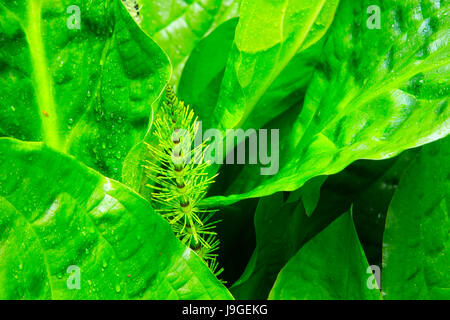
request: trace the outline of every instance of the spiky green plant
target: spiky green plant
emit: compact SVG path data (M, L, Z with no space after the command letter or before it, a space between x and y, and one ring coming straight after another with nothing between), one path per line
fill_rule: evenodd
M145 166L147 177L150 182L147 186L152 189L151 199L156 209L171 225L174 232L179 239L197 253L217 276L221 271L216 261L219 242L215 228L217 221L212 221L212 216L216 210L202 209L198 204L206 194L209 187L214 181L215 176L208 176L207 169L211 164L203 158L204 151L208 143L203 141L200 145L194 146L194 141L199 129L199 125L193 111L183 101L179 101L172 88L167 87L165 99L154 121L154 143L147 145L150 157L146 162Z

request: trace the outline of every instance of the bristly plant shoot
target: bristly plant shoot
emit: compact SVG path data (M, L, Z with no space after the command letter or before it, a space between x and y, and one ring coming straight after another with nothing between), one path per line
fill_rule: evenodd
M215 176L208 176L207 169L211 164L203 159L193 159L203 154L203 150L207 147L207 141L191 149L194 143L194 138L198 132L199 128L198 122L189 106L178 100L172 88L167 87L165 98L154 122L154 133L155 142L147 145L151 159L146 161L145 168L150 182L147 186L152 189L151 199L156 209L171 225L174 232L179 239L197 253L217 276L223 269L218 270L216 258L219 241L214 230L216 222L210 219L216 210L200 209L199 203L205 195Z

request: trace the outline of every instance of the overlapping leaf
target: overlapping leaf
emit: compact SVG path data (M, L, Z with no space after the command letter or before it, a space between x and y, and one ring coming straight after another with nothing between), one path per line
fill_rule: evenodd
M387 299L450 299L450 217L449 213L450 203L450 139L446 138L423 148L419 156L400 181L398 189L393 198L387 217L383 248L383 278L382 287Z
M227 299L232 297L195 253L180 243L173 234L170 227L159 214L155 213L149 203L122 184L104 177L69 157L52 150L40 143L26 143L6 138L0 138L0 299ZM71 268L78 268L81 282L78 289L68 285Z
M258 0L256 1L242 1L240 11L240 18L221 88L217 104L214 110L215 124L221 129L242 128L255 110L258 121L250 119L253 124L257 128L281 112L269 104L270 111L266 110L254 109L258 102L298 51L303 51L318 41L323 36L330 24L334 15L338 0L325 0L313 2L297 1L270 1Z
M196 0L192 1L166 0L140 0L136 2L140 8L139 12L142 18L141 26L168 54L174 69L172 76L172 83L177 83L187 59L196 45L205 35L223 22L237 15L240 0Z
M376 288L368 288L367 283L369 276L367 272L369 266L366 259L354 227L351 215L347 213L340 217L303 247L287 264L280 273L270 294L269 299L284 299L288 300L299 299L381 299L380 291Z
M269 128L280 128L280 170L275 176L260 176L257 166L246 166L227 192L230 196L210 198L205 204L231 203L244 198L268 195L278 191L298 189L309 179L318 175L331 174L338 172L357 159L387 159L406 149L422 145L444 137L450 133L450 112L448 108L449 68L449 5L445 3L438 5L429 1L414 0L403 6L392 0L356 2L344 0L340 5L326 42L324 52L324 61L318 67L309 89L302 109L292 109L269 124ZM371 29L364 27L367 19L366 7L377 4L382 8L381 29ZM222 114L225 119L237 119L235 114Z
M123 161L132 147L142 140L148 128L152 104L160 94L170 75L170 65L165 54L137 25L119 0L109 1L65 1L53 2L32 0L0 1L0 136L8 136L29 141L42 141L57 150L74 155L84 163L110 177L120 179Z
M199 42L191 54L183 70L178 89L180 97L191 104L202 122L205 128L216 127L217 123L214 114L221 90L221 86L234 40L236 28L239 18L229 20L218 27L210 34ZM306 50L300 49L290 60L287 66L283 69L253 108L252 115L243 123L243 128L259 128L293 105L302 101L305 92L314 72L314 68L319 58L324 42L320 41Z
M294 256L300 247L319 233L353 204L353 216L357 233L370 264L381 266L382 239L384 230L384 224L389 204L398 184L399 178L414 158L419 150L411 150L396 158L383 161L359 160L338 174L330 176L319 190L319 186L323 183L325 177L318 177L310 180L301 188L291 193L284 202L280 192L271 196L262 198L255 213L256 248L241 277L230 289L237 299L266 299L278 274L290 258ZM320 191L320 202L316 202Z

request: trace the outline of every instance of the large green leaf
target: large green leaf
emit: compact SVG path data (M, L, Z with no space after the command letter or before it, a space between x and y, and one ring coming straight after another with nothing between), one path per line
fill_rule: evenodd
M165 54L137 25L119 0L109 1L95 0L91 1L71 0L55 1L32 0L4 1L0 2L0 100L0 136L8 136L29 141L42 141L54 149L74 155L81 161L106 175L117 179L121 177L122 163L132 147L142 140L148 128L151 106L160 94L170 75L170 65ZM79 10L80 29L73 28Z
M260 199L255 215L256 248L241 277L230 289L236 299L266 299L278 274L289 259L293 257L300 247L317 234L353 205L353 215L358 235L368 260L370 264L381 266L382 237L387 210L400 176L415 157L418 150L414 149L404 153L400 156L392 159L381 161L359 160L338 174L330 176L318 191L319 186L323 181L325 177L318 177L310 180L301 188L293 192L283 201L280 193ZM316 198L320 191L320 201L315 204ZM308 209L314 208L312 215L308 214ZM239 228L235 223L234 228Z
M140 13L142 20L141 26L168 54L174 68L172 76L172 82L176 84L178 81L186 61L196 44L209 32L222 22L237 15L237 11L239 4L239 0L194 0L190 1L180 0L138 0L139 5L141 6Z
M450 217L449 213L450 203L450 138L443 140L423 148L418 158L403 176L389 208L384 236L383 255L383 277L382 288L388 299L450 299Z
M269 124L269 128L280 129L280 170L275 176L260 176L259 166L247 166L227 192L230 196L210 198L205 204L231 203L244 198L268 195L280 191L296 190L312 177L333 174L340 171L357 159L387 159L406 149L422 145L446 136L450 131L450 111L448 107L449 69L449 5L443 2L440 7L429 1L414 0L401 5L392 0L359 2L343 0L325 45L324 59L311 82L302 110L292 109ZM367 18L366 7L378 3L382 9L381 30L364 27Z
M214 110L218 100L230 52L232 48L237 24L240 19L236 18L229 20L218 27L210 34L199 42L191 54L183 70L178 89L178 95L192 106L202 122L204 128L215 127ZM308 84L311 79L324 42L320 41L306 50L300 50L289 62L258 101L251 116L244 124L244 128L258 128L293 105L299 103L303 98Z
M347 213L340 217L323 231L307 243L287 264L281 271L269 296L270 299L368 299L381 299L380 291L376 289L368 289L367 282L369 276L366 272L369 266L357 236L351 215Z
M236 27L239 19L235 18L229 20L218 27L206 37L197 44L187 61L180 79L178 90L178 95L192 106L196 114L207 128L211 127L214 119L211 115L217 102L219 92L225 69L234 38Z
M209 270L199 257L175 238L169 226L159 214L155 213L149 203L128 188L95 172L69 157L52 150L41 143L26 143L6 138L0 138L0 299L231 299L230 294ZM67 271L69 266L78 266L81 277L81 285L79 290L68 287L66 282L71 280Z
M254 110L258 111L255 107L263 95L288 64L298 51L306 49L315 43L323 36L330 24L334 15L338 0L324 0L312 2L307 2L299 0L287 1L244 0L241 4L239 22L222 84L220 93L214 113L217 125L222 129L243 127ZM274 106L268 105L272 110L258 113L258 123L263 124L276 115L277 111Z

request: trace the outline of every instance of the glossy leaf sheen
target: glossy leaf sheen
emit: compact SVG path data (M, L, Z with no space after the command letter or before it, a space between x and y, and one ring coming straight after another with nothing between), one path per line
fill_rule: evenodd
M89 169L74 159L56 152L40 143L27 143L1 138L0 146L0 299L227 299L232 297L195 253L188 249L176 239L169 226L159 214L155 213L149 203L128 188ZM68 266L79 266L81 274L81 289L69 289L66 283L69 279Z
M67 0L61 1L21 0L17 1L0 1L0 112L0 136L7 136L29 141L42 141L56 150L71 154L89 166L112 178L120 180L123 162L132 147L142 140L148 128L152 104L160 94L170 75L170 65L166 55L136 24L120 0L108 1L94 1ZM80 13L80 29L67 27L75 20L78 8Z
M173 67L172 82L176 84L178 81L186 61L197 43L209 32L222 22L237 15L238 0L195 0L191 1L177 0L139 0L138 2L141 7L140 13L142 17L142 28L163 48L170 58Z
M233 46L222 83L221 91L214 114L218 126L225 129L242 127L263 95L299 50L303 50L315 43L322 37L331 23L337 4L339 0L326 0L307 2L299 0L291 1L279 1L251 0L241 2L240 18Z
M270 128L280 128L280 170L275 176L261 176L257 167L247 166L228 191L229 197L216 197L208 199L205 204L231 203L245 198L269 195L275 192L296 190L313 176L335 174L357 159L385 159L396 155L402 151L440 139L450 133L450 112L448 108L449 68L449 4L443 3L439 7L428 1L414 0L401 7L393 0L359 2L344 0L340 5L325 46L323 63L319 66L310 85L302 110L293 109L270 124ZM384 12L381 29L369 29L362 26L369 16L362 9L376 2L382 7Z
M191 54L183 70L178 89L180 97L191 104L195 109L196 113L202 121L204 128L209 128L217 125L213 116L215 107L217 103L228 60L233 44L237 24L240 19L236 18L229 20L218 27L210 34L199 42ZM250 117L243 124L243 128L259 128L278 115L303 99L307 86L313 75L315 66L323 46L323 40L304 50L300 50L289 62L258 101Z

